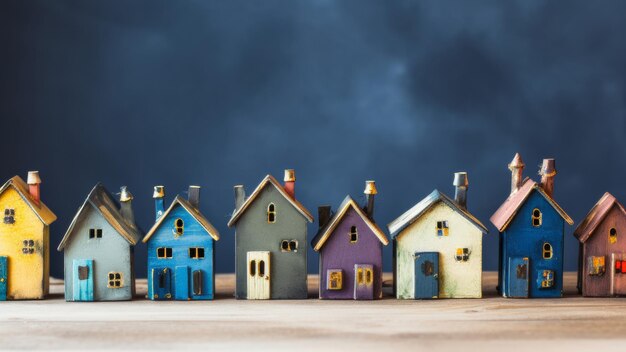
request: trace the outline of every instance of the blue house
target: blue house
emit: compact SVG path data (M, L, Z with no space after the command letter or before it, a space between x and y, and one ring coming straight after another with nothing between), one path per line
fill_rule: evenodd
M214 298L214 242L219 240L219 233L200 212L198 208L199 204L200 186L190 186L188 201L178 195L169 207L164 211L164 186L155 186L153 195L156 209L156 222L143 239L148 248L148 291L147 298L153 300L209 300Z
M521 298L549 298L562 296L563 277L564 229L566 223L572 225L573 221L555 201L552 197L556 172L554 159L544 159L540 172L542 182L538 183L528 178L522 179L524 164L519 154L516 154L509 167L512 173L511 194L490 219L500 233L499 291L504 297Z

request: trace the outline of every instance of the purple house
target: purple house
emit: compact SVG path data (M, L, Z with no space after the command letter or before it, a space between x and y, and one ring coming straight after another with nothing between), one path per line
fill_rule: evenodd
M330 206L319 206L319 220L320 228L312 243L314 250L319 252L320 262L320 274L319 297L323 299L344 299L367 300L382 298L382 246L389 243L385 234L373 221L374 197L377 192L373 181L367 181L365 191L367 203L362 209L349 195L344 199L336 213L332 214Z

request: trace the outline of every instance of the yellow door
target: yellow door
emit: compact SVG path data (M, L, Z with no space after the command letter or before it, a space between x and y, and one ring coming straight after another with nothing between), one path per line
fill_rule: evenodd
M247 299L270 299L270 252L264 251L256 251L252 252L247 252Z

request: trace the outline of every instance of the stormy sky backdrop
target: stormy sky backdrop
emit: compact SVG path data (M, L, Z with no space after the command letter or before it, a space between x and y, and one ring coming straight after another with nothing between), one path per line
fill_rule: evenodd
M542 157L556 157L555 198L577 223L607 190L626 202L626 44L626 2L482 1L263 1L2 1L0 7L0 103L2 164L0 171L2 182L19 173L24 179L28 170L41 170L43 201L59 216L50 234L55 249L80 204L98 180L114 193L125 184L134 195L135 214L140 225L147 230L154 221L152 186L163 183L169 200L192 184L202 185L201 210L221 233L216 259L218 272L234 271L234 231L225 226L234 204L232 185L242 183L249 193L268 172L282 179L283 168L297 169L296 197L315 215L318 204L337 204L349 193L361 200L365 179L377 181L376 221L383 226L437 188L453 196L453 171L469 172L468 208L491 229L484 242L484 270L497 270L497 232L488 219L509 194L510 176L507 164L519 150L527 166L524 175L536 177ZM577 246L571 226L566 229L565 269L576 270ZM145 245L136 247L138 276L145 276ZM52 250L52 276L62 276L62 254ZM317 272L317 255L309 251L309 271ZM385 248L385 271L391 271L391 246ZM310 224L308 238L312 238L318 225Z

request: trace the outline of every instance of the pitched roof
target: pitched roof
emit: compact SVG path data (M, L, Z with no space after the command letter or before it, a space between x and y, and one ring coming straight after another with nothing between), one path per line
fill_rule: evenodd
M128 222L121 213L118 203L114 200L112 196L100 182L93 187L86 199L77 212L64 236L61 241L57 249L61 251L65 248L73 232L74 228L78 222L81 216L87 208L88 204L92 206L129 244L134 245L138 242L142 235L142 231L138 228L136 224Z
M22 178L18 176L14 176L6 182L4 184L0 189L0 194L2 194L8 187L13 186L14 188L22 198L45 225L49 225L54 222L57 218L55 214L40 200L39 205L34 201L28 189L28 185L26 183Z
M546 200L568 224L572 225L573 221L557 203L534 181L529 178L527 178L519 189L510 195L490 219L494 226L501 232L507 227L519 209L524 203L533 190L535 190L546 199Z
M159 218L148 232L144 238L143 238L142 242L146 243L152 236L160 226L169 213L170 213L176 204L178 204L184 208L201 226L215 241L219 240L219 233L213 226L201 213L198 208L193 205L187 200L179 195L177 195L169 207Z
M229 222L228 223L228 227L232 227L240 217L254 201L263 189L270 184L274 186L284 198L288 200L309 222L313 222L313 217L309 211L298 201L290 196L284 189L282 185L271 175L267 175L252 193L244 202L240 208L235 209Z
M350 196L346 196L340 205L338 211L329 220L325 226L320 229L312 241L312 246L315 251L319 251L341 221L351 206L355 211L363 220L381 242L385 246L390 242L384 233L365 213Z
M453 200L441 192L434 190L434 191L411 208L387 225L388 228L392 236L397 237L402 231L413 223L440 201L447 205L465 218L484 233L488 233L488 229L476 218L468 211L462 208Z
M613 206L617 206L625 216L626 215L626 211L623 206L614 196L607 192L601 197L601 198L593 207L584 219L578 226L574 232L574 235L581 243L585 242L602 222Z

